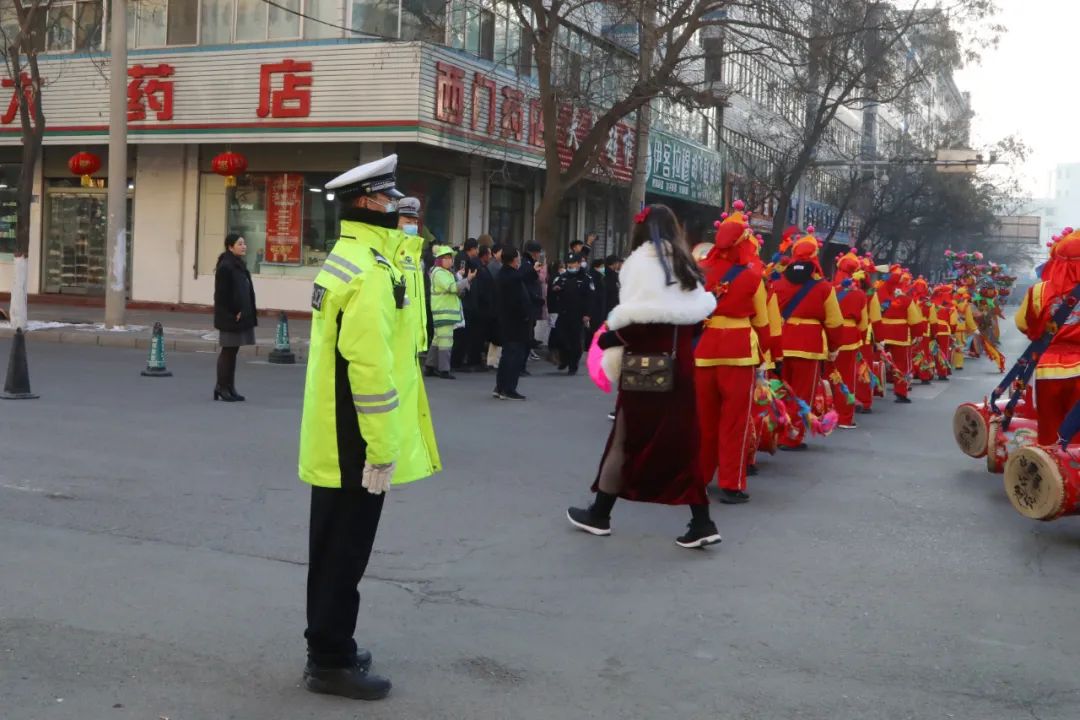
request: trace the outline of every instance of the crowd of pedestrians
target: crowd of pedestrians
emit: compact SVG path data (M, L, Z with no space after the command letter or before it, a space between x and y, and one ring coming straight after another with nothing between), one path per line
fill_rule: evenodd
M520 249L493 241L490 234L468 239L459 247L435 245L428 250L425 265L430 268L426 280L429 299L431 348L425 361L426 375L453 381L456 373L496 373L493 398L511 400L527 399L518 389L520 377L530 376L529 362L547 359L568 375L578 374L582 356L595 331L619 301L619 271L623 260L615 255L590 260L595 235L589 234L585 240L573 239L567 256L550 264L540 243L528 242Z

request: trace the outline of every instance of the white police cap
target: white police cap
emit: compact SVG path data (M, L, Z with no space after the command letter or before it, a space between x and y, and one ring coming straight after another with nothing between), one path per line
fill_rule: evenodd
M358 195L366 195L381 193L393 198L401 198L405 196L396 189L396 176L397 154L392 154L381 159L358 166L338 176L326 184L325 189L329 191L335 191L339 196Z

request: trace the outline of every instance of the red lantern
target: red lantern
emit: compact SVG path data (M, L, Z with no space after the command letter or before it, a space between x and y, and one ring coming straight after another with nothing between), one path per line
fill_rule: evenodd
M91 176L100 170L102 163L101 158L97 155L91 152L81 151L72 156L68 162L69 170L75 175L81 176L81 185L84 187L90 187L93 181Z
M226 187L236 187L236 176L245 172L247 168L247 159L242 155L232 151L226 151L214 157L211 163L212 170L217 174L224 177Z

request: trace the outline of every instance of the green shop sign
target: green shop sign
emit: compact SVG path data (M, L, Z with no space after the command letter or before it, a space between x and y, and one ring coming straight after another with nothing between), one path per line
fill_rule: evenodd
M648 175L646 189L650 192L722 208L723 182L720 153L675 137L662 131L652 130L650 134Z

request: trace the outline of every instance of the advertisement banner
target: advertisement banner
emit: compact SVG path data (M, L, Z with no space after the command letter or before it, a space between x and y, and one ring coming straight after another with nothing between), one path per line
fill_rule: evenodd
M303 209L303 176L299 174L282 174L273 176L267 181L266 214L266 234L264 264L275 265L300 265L302 261L302 238L301 233Z
M674 197L716 207L723 207L723 179L721 158L719 153L675 137L662 131L652 130L650 134L648 174L646 185L647 192Z

